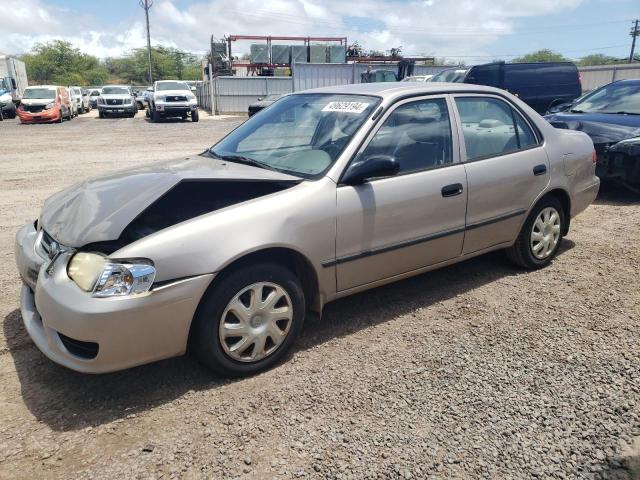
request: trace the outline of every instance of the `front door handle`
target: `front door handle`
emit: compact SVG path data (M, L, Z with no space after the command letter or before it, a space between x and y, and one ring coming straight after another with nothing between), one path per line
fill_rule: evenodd
M463 191L463 185L459 183L454 183L456 184L452 184L442 187L441 192L442 196L445 197L450 197L458 195L462 193Z
M538 165L536 165L533 169L533 174L536 176L542 175L546 173L547 172L547 168L546 165L542 164Z

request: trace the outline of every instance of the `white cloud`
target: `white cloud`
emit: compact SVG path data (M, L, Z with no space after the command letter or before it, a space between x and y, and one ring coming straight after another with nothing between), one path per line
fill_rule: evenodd
M202 0L185 7L176 0L156 0L150 14L152 43L173 46L199 53L206 52L212 34L218 38L226 34L313 36L347 36L350 41L358 40L367 49L385 50L401 45L405 54L448 56L463 55L467 56L484 55L496 48L496 41L502 36L513 32L516 19L570 10L581 4L583 0L419 0L397 1L369 0L347 3L343 0L237 0L232 3L225 0ZM81 22L77 22L77 13L49 5L43 0L3 0L3 19L0 25L0 51L19 53L29 50L35 43L60 38L67 40L84 51L102 57L118 55L132 49L146 44L142 8L135 12L136 17L125 18L110 27L95 16L85 15ZM369 18L385 26L373 31L361 31L345 24L343 15ZM234 45L235 53L242 53L248 49L248 43ZM69 16L74 16L73 28L69 27Z

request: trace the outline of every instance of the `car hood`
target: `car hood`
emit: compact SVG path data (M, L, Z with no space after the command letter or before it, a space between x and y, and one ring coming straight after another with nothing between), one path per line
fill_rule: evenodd
M257 101L250 104L250 107L256 107L265 108L273 104L276 101L267 100L265 101Z
M193 92L189 90L160 90L153 93L157 96L165 97L163 96L191 96L189 95L194 93Z
M22 104L32 106L43 106L56 101L54 100L56 99L24 99L24 97L21 101Z
M585 113L584 114L567 112L548 115L544 118L557 128L566 128L574 130L582 131L590 136L594 144L612 144L630 138L640 136L640 115Z
M132 96L128 94L101 94L100 96L104 99L127 99L132 98Z
M69 247L80 247L91 243L117 239L126 227L131 222L150 205L183 180L252 181L300 181L300 178L277 172L246 165L218 160L204 154L191 157L140 167L85 181L53 195L45 201L38 223L54 238L60 243Z

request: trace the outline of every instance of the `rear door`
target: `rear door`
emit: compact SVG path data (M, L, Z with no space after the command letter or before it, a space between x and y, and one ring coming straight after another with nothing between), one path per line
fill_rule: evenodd
M457 95L454 97L462 138L461 147L466 169L468 188L468 201L466 217L466 228L463 253L468 254L499 245L506 245L515 239L526 214L530 207L549 182L549 163L541 139L519 110L501 97L488 95Z
M466 202L466 177L464 166L459 162L457 132L450 120L451 105L447 95L404 101L387 113L365 142L356 158L364 159L380 155L392 155L400 165L400 172L395 176L370 180L361 186L339 185L337 189L337 224L336 257L338 291L344 291L454 258L460 255L462 248Z

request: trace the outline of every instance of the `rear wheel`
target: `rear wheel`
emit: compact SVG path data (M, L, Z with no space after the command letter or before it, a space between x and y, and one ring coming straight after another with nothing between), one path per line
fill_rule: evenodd
M517 265L529 269L539 269L549 264L557 252L562 240L565 226L565 213L559 200L554 196L549 196L542 199L531 211L514 245L507 250L507 255L510 260Z
M192 349L199 360L210 368L223 375L232 376L250 375L270 367L280 359L291 346L302 328L305 312L305 299L299 280L289 269L277 264L266 263L244 266L222 274L204 296L195 316L190 338Z

